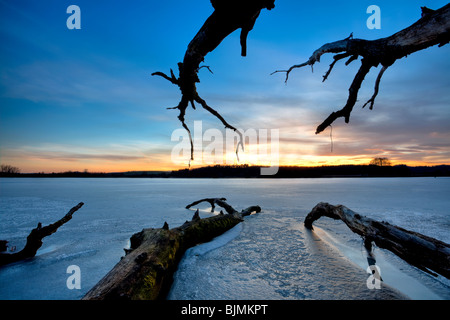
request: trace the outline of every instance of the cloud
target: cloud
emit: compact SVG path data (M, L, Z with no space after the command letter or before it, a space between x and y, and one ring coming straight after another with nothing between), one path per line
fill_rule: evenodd
M81 105L85 103L106 103L115 104L119 103L138 104L147 103L156 97L161 96L161 91L154 89L150 84L150 79L142 74L124 74L124 68L113 71L107 69L109 65L93 66L86 62L80 61L63 61L38 61L28 64L15 67L8 67L3 69L1 80L4 96L10 98L30 100L34 102L42 102L65 105Z
M82 160L120 161L140 160L144 157L141 155L136 155L113 153L115 151L106 149L104 150L92 149L81 147L65 145L44 145L42 146L24 146L14 149L3 150L4 156L15 157L21 157L30 159L51 160L75 162Z
M360 99L354 109L349 124L345 124L342 118L333 123L333 134L330 138L330 129L319 135L314 134L315 128L332 112L340 109L339 105L333 108L333 101L345 102L348 92L331 85L330 93L322 94L323 89L316 85L309 85L310 91L303 95L299 89L286 89L286 94L273 91L240 93L234 96L212 95L211 100L221 101L222 113L226 118L235 120L234 124L244 128L280 128L280 150L283 155L293 161L297 158L300 165L306 154L315 159L345 159L349 161L363 161L381 155L386 156L397 162L412 162L449 163L450 143L450 128L448 124L450 120L450 96L445 85L449 79L439 76L442 81L431 86L428 80L424 90L421 86L421 75L415 74L414 78L409 77L406 84L399 81L393 68L393 73L380 92L375 104L374 110L361 109L362 104L373 94L370 80L360 95ZM431 78L434 73L441 74L437 70L424 74L425 79ZM434 93L428 96L423 90ZM316 160L321 163L325 160Z
M33 146L19 146L15 148L4 148L1 150L2 156L2 163L12 163L21 168L23 172L82 170L87 169L97 171L128 171L133 169L140 170L153 170L163 168L168 169L174 165L166 162L170 155L170 146L156 144L138 141L131 142L122 144L111 144L100 146L85 146L65 144L60 145L52 144L44 144Z

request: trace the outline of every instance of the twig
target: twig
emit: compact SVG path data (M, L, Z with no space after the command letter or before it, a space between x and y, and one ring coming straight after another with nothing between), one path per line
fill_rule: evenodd
M365 107L369 102L370 104L370 105L369 109L372 110L373 108L374 103L375 99L378 94L379 90L379 85L382 77L385 71L387 70L388 66L382 66L382 67L377 77L375 85L374 92L373 96L364 104L362 108L366 108Z

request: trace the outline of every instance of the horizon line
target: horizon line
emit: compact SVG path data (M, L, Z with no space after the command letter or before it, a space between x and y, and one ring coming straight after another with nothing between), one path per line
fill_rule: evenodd
M189 170L187 171L214 167L221 168L258 168L271 167L267 165L251 165L247 164L237 165L224 165L218 164L216 165L209 165L203 166L164 170L140 170L118 171L90 171L86 169L82 171L76 170L69 170L57 172L54 171L50 172L46 172L42 171L38 172L19 172L14 175L37 175L41 174L46 175L75 174L84 174L88 175L103 174L114 174L137 173L166 173ZM444 166L450 166L450 164L442 163L443 164L423 165L416 165L398 164L394 164L382 166L370 164L353 164L350 163L346 164L328 164L311 166L303 165L279 165L278 168L310 168L333 167L355 166L354 167L362 166L396 167L405 166L409 168L413 168L428 167L428 168Z

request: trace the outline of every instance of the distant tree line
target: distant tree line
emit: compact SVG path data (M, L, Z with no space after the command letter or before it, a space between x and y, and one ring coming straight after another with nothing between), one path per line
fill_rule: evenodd
M65 177L76 178L185 178L321 178L344 177L401 177L450 176L450 166L446 165L412 167L404 165L392 165L388 159L384 158L377 158L378 160L373 159L368 165L348 165L326 166L307 167L299 166L281 166L276 174L272 176L261 176L261 166L241 165L218 165L172 171L141 171L106 173L92 173L85 170L83 172L77 171L68 171L60 173L20 173L20 169L5 165L1 166L0 176L5 177L50 177L61 178Z
M240 166L223 166L219 165L190 169L185 169L171 172L167 177L182 178L322 178L345 177L410 177L433 176L450 176L450 166L444 165L428 167L429 166L412 167L401 165L390 166L386 164L380 165L371 165L349 165L327 166L310 167L290 166L281 166L276 174L272 176L261 176L260 166L250 166L246 165Z

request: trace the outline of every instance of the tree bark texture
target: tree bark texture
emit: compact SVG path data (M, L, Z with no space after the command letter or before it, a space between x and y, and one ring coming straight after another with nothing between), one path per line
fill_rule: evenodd
M239 212L226 203L221 197L216 199L204 199L190 205L189 207L204 201L221 206L226 210L227 214L222 213L208 218L201 219L198 214L198 209L191 221L186 221L182 226L170 229L166 222L162 228L149 228L133 235L130 240L131 244L127 253L105 277L98 282L82 299L87 300L123 299L140 300L156 300L165 298L173 281L173 275L177 268L179 262L187 249L201 243L207 242L227 231L242 221L244 216L249 215L253 212L261 212L261 207L253 206Z
M359 235L363 238L366 249L371 253L372 247L372 242L382 249L386 249L392 252L410 264L436 277L436 273L450 279L450 245L446 243L419 233L407 230L384 221L380 222L361 215L344 206L340 205L335 206L327 203L318 203L306 217L304 221L305 228L313 229L312 223L323 216L338 220L342 220L351 230Z

